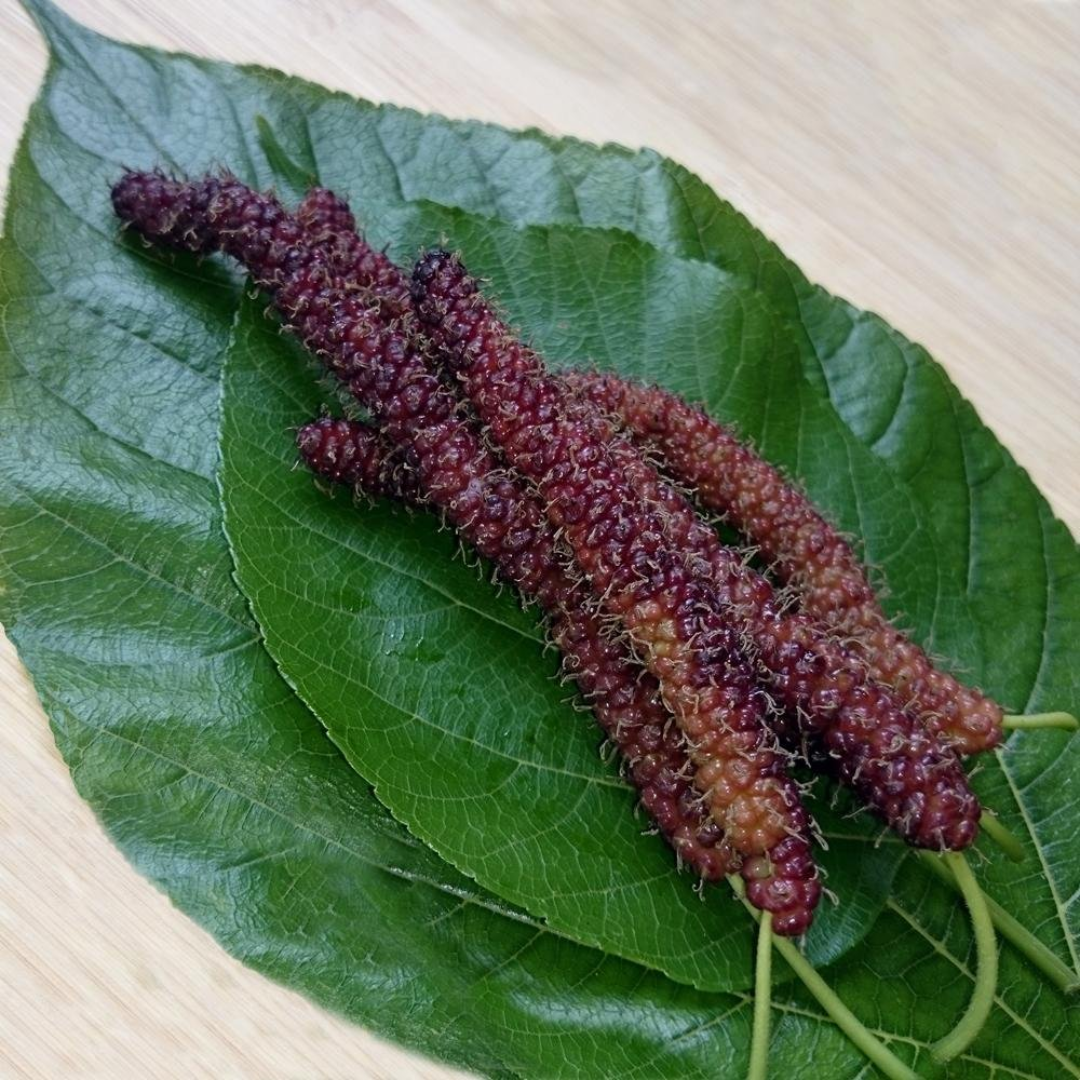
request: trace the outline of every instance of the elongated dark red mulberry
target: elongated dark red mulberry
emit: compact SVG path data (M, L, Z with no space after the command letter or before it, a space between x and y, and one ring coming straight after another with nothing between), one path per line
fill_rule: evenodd
M733 433L674 394L602 374L570 375L571 382L599 407L617 415L637 440L659 451L674 478L695 490L704 506L719 512L772 562L777 576L797 587L804 610L845 636L876 679L894 688L931 730L965 755L993 748L1002 738L1003 709L993 701L933 665L926 653L887 620L863 567L848 542L835 530L810 500Z
M806 615L782 615L771 584L747 565L737 552L721 544L715 532L701 520L687 499L639 457L624 452L624 443L611 443L633 488L662 512L665 530L679 550L708 568L720 595L744 623L763 677L782 709L775 722L787 745L808 750L910 843L932 849L960 849L975 841L981 809L955 753L919 724L889 688L868 677L861 659Z
M684 739L660 701L656 681L624 654L624 647L599 635L593 600L581 600L588 613L570 633L576 644L568 651L570 670L608 672L599 681L613 690L637 674L633 707L623 710L625 721L612 726L599 711L599 721L627 759L636 783L647 779L641 798L682 857L707 877L723 864L732 869L738 862L726 842L718 853L716 845L722 833L715 824L702 821L701 801L692 795L693 764L689 760ZM382 311L398 321L398 325L406 335L414 331L412 306L407 277L382 254L374 252L355 232L355 221L344 202L325 189L313 189L301 204L298 215L312 241L324 247L330 263L345 279L348 288L368 288L379 298ZM369 461L373 450L370 429L352 425L359 444L354 452L357 459ZM785 897L791 891L782 885L776 895ZM335 458L343 453L342 447L332 447ZM517 497L532 499L522 488ZM556 621L556 637L565 629ZM641 760L641 747L647 747L647 758ZM805 876L805 867L796 867L799 876ZM325 425L318 433L331 430Z
M930 848L962 848L975 840L980 809L955 755L921 728L885 688L867 679L860 663L805 616L780 616L771 585L722 544L680 495L612 433L604 418L594 413L587 440L580 436L574 451L587 470L605 469L622 478L622 488L604 470L598 481L624 502L635 496L658 511L658 525L675 551L707 568L717 599L737 618L785 711L781 726L790 744L807 737L834 764L836 773L910 842ZM512 338L455 259L445 253L432 253L417 266L413 291L421 316L430 321L435 339L453 351L480 412L514 461L543 487L562 474L536 443L537 439L557 440L563 416L587 424L563 383L543 378L540 359ZM640 518L625 526L625 515L615 523L588 524L602 541L613 527L629 532L647 527ZM586 507L599 496L575 473L576 495ZM592 443L606 439L606 459ZM632 553L620 551L615 560L629 561ZM587 533L583 546L593 543L593 533ZM603 572L596 585L608 588Z
M547 375L539 356L518 343L495 316L457 260L443 251L422 258L413 275L413 299L435 342L452 358L475 408L508 461L535 483L547 503L549 516L565 536L604 604L625 625L646 666L659 680L663 697L685 732L697 770L696 781L736 849L748 857L763 856L761 870L787 857L786 840L809 862L808 817L762 722L768 703L743 652L741 629L707 576L697 573L680 550L667 542L659 512L641 499L611 449L609 432L591 409L579 409L564 383ZM812 878L800 883L797 900L807 906L817 899L819 884ZM627 456L638 457L625 443Z
M155 239L202 252L218 247L236 256L271 294L285 318L381 421L383 441L407 457L407 475L481 553L493 559L502 574L551 613L552 634L562 650L568 672L575 677L606 731L622 749L644 804L681 856L704 877L717 878L733 867L733 853L718 827L706 816L686 774L686 748L657 697L655 683L645 678L620 644L605 637L582 586L570 578L556 555L553 534L540 508L495 461L457 414L457 402L424 366L397 325L388 323L352 282L338 283L318 248L301 242L320 210L311 206L304 225L288 216L272 198L256 194L234 180L210 178L188 186L154 174L129 174L115 187L113 200L119 214ZM380 466L369 445L345 452L341 423L328 420L302 430L301 449L341 478L373 477L382 486L401 473ZM393 278L375 258L371 263L391 294Z

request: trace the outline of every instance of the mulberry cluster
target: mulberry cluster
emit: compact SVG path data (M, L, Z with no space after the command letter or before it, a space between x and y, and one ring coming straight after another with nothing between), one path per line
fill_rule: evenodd
M778 578L797 587L803 610L847 638L874 678L893 688L933 733L966 755L993 748L1002 738L1003 709L992 700L935 667L924 651L888 622L864 569L851 547L813 504L776 469L720 424L675 395L659 388L637 385L607 374L571 375L572 384L597 406L617 416L638 442L657 449L674 478L696 491L703 505L720 513L771 561Z
M117 214L148 238L201 254L220 251L235 257L272 299L284 322L371 413L374 426L324 417L298 432L300 454L317 474L366 492L430 505L545 614L565 665L620 753L647 809L681 857L707 879L741 868L751 902L773 913L777 933L798 934L808 926L821 891L810 849L811 823L785 765L795 751L830 770L913 845L960 850L977 835L980 810L955 753L935 731L965 750L997 741L1001 717L997 707L931 668L924 654L888 624L850 547L780 475L707 417L670 395L596 375L567 380L549 374L539 356L515 339L454 256L435 251L421 259L411 279L359 236L349 207L326 189L313 189L294 214L228 175L184 183L156 173L128 173L112 192ZM801 614L785 614L770 583L718 537L640 452L643 445L659 450L673 473L731 520L773 560L777 574L804 594ZM921 727L908 699L925 715Z
M610 430L604 417L594 412L590 424L626 486L616 497L626 499L631 491L653 511L671 547L704 569L721 608L734 612L784 714L778 726L792 747L809 740L813 750L831 764L836 774L910 843L933 849L961 849L977 837L980 808L956 756L917 724L886 688L866 678L862 663L806 616L781 617L770 582L754 572L703 523L684 498ZM589 410L577 407L565 385L543 376L540 358L512 338L455 257L436 251L421 261L414 277L414 294L421 316L430 321L433 338L452 352L477 407L513 461L543 486L544 470L554 466L533 450L537 463L518 460L519 447L532 440L555 439L554 431L540 429L533 415L526 412L526 428L517 423L525 407L504 402L509 386L526 386L526 405L553 425L557 415L574 416L579 426L588 424ZM608 587L602 579L593 583L599 591Z
M434 344L451 359L480 418L509 463L537 485L552 520L566 538L597 595L629 633L647 669L657 677L664 700L685 732L696 769L695 781L734 847L745 856L766 855L770 866L780 862L779 845L788 838L809 858L808 818L764 722L769 703L742 648L742 629L707 576L698 573L666 538L660 513L640 497L612 449L610 431L592 410L577 408L564 383L546 374L541 359L510 336L453 255L434 251L419 262L413 277L413 300ZM814 877L801 884L803 902L816 901L820 885Z
M606 733L619 748L644 805L683 861L705 878L716 879L739 865L733 850L692 789L685 741L660 702L655 681L644 676L621 643L605 635L592 599L570 574L556 551L553 532L537 502L484 449L476 433L458 415L457 401L427 368L396 320L388 321L379 300L409 303L407 281L385 258L335 232L337 225L352 225L351 215L329 192L312 192L300 222L288 216L276 202L226 177L185 184L154 174L127 174L113 190L117 213L152 239L204 253L217 247L235 256L271 295L286 321L381 421L381 433L328 418L303 427L297 436L302 455L322 474L369 490L429 501L528 598L538 600L549 614L551 634L562 651L566 671L575 678ZM336 251L356 276L336 277L327 253ZM358 284L379 284L382 294L372 299Z

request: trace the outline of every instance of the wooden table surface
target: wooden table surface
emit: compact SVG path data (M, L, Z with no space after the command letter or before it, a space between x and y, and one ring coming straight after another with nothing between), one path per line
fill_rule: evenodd
M259 61L376 100L662 150L699 172L778 242L817 282L882 315L933 352L1075 530L1080 524L1080 67L1080 6L1073 3L816 2L584 3L579 0L233 0L60 0L69 13L111 36L238 61ZM455 1073L413 1057L324 1012L238 965L128 867L75 794L27 678L5 638L0 643L0 1077L227 1078L450 1077ZM44 48L15 0L0 0L0 161L5 173L45 63Z

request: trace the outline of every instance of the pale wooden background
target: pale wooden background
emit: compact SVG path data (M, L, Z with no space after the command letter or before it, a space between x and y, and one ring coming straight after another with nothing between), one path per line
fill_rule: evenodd
M1049 495L1057 511L1076 530L1080 522L1080 129L1080 8L1076 4L893 2L584 3L580 0L399 0L60 0L69 13L113 36L240 61L259 61L368 97L471 117L659 148L697 170L779 242L815 280L884 316L930 348ZM6 639L0 643L0 1077L234 1077L241 1078L446 1077L454 1074L388 1046L238 966L125 865L73 791L31 689ZM15 0L0 0L0 162L5 170L44 65L44 49Z

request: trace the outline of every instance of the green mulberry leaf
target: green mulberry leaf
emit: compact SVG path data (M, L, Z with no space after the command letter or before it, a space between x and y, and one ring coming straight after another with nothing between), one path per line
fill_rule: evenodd
M604 357L543 312L558 298L493 266L497 238L507 226L581 224L626 229L669 256L690 256L761 293L771 274L745 272L734 264L758 248L781 267L758 236L676 166L643 154L382 110L274 73L131 48L88 33L44 3L33 4L53 51L41 97L35 104L10 179L0 263L0 616L32 675L81 793L131 861L237 957L330 1007L422 1051L494 1076L711 1076L744 1072L750 1009L744 992L705 993L551 931L536 915L478 886L397 825L278 675L231 576L213 479L220 366L242 300L242 282L213 259L198 265L119 238L106 189L123 165L162 165L193 173L227 162L249 182L297 187L308 174L337 185L360 203L370 233L400 243L424 220L460 231L516 318L562 361ZM883 914L826 976L865 1021L930 1076L927 1045L947 1028L968 995L970 938L954 897L906 859ZM1011 775L987 769L985 782L1016 793L1015 822L1030 822L1039 865L985 868L993 893L1066 958L1066 928L1075 928L1074 828L1059 796L1074 770L1073 747L1055 736L1014 739L1004 757ZM1077 1015L1006 947L998 1007L973 1047L947 1070L951 1077L1076 1075ZM1033 704L1063 704L1075 687L1063 661L1075 619L1075 548L1025 481L999 545L1026 545L1032 519L1044 521L1047 539L1043 654L1033 653L1026 623L1015 663L976 671L1012 704L1036 687ZM867 1076L867 1065L795 983L778 989L772 1067L796 1078ZM717 384L699 393L762 440L766 451L806 474L813 490L842 521L849 512L843 478L813 477L817 454L772 424L754 394L725 397ZM1016 480L1016 468L961 406L952 436L964 447L986 535L1003 511L994 471ZM961 609L925 605L901 550L899 603L938 646L974 668L981 662ZM938 553L941 605L951 593L956 540L884 442L870 447L940 535L918 559ZM535 645L535 628L455 564L438 560L478 604L501 603ZM838 394L806 403L867 444ZM1035 595L1029 562L1009 581L1012 619ZM853 838L872 880L894 863ZM795 328L806 387L825 386ZM570 736L588 742L582 718L567 717ZM462 218L420 203L431 199L470 214ZM237 344L250 329L250 309L239 315ZM968 601L991 586L980 570Z

